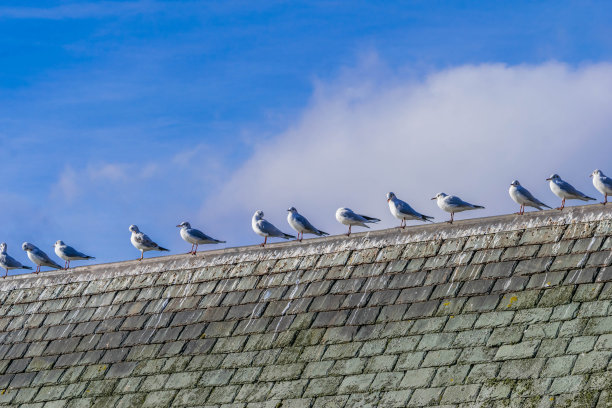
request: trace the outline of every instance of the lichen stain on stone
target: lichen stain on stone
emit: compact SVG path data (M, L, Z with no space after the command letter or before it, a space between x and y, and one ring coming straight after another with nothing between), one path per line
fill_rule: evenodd
M512 306L512 304L518 300L517 296L512 296L510 299L510 301L508 305L507 306L508 308Z

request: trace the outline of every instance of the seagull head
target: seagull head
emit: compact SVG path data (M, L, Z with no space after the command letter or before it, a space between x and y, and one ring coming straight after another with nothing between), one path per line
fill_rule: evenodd
M133 233L137 233L140 232L137 226L135 225L130 225L129 230L130 231Z
M61 240L57 240L59 241L56 241L54 245L55 247L59 246L63 246L66 244Z
M511 186L515 186L516 187L520 186L520 184L518 180L514 180L513 182L512 180Z
M448 195L445 193L441 192L436 195L436 196L432 198L432 200L436 200L437 199L446 197Z
M253 217L257 219L262 219L264 216L264 212L261 210L257 210L254 214L254 216Z
M557 174L553 174L548 178L546 179L547 181L558 180L560 179L560 176Z
M187 222L185 221L181 223L176 226L176 227L185 228L191 228L191 226L189 222Z
M27 252L32 250L36 247L34 245L28 242L24 242L22 245L22 249Z
M3 243L0 243L0 253L5 253L7 250L7 244L5 242L1 242Z
M293 213L297 213L297 209L296 208L292 206L293 207L291 207L286 211Z
M396 195L392 192L388 192L390 193L387 193L386 197L388 202L396 197Z
M595 169L591 174L590 176L591 178L594 177L599 177L603 175L603 174L599 169Z

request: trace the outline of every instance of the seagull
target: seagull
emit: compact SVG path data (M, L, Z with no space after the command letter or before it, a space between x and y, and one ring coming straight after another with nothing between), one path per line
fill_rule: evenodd
M9 255L7 253L7 244L3 242L4 243L0 243L0 267L4 268L6 271L4 278L8 275L8 271L12 269L25 269L32 270L32 267L22 265L22 264Z
M169 250L160 246L156 243L151 240L147 235L139 231L138 227L135 225L131 225L128 230L131 231L131 242L134 247L141 251L141 257L137 260L142 261L144 256L144 252L153 250L164 251L169 251Z
M27 255L30 260L37 265L36 271L34 273L39 274L41 266L46 266L57 269L62 269L62 267L54 261L45 253L34 245L25 241L22 245L22 249L27 252Z
M181 228L180 231L181 238L187 242L192 244L192 247L189 253L196 256L198 245L203 244L212 244L225 243L226 241L217 240L205 234L199 230L191 227L190 223L185 221L177 225L177 227Z
M561 179L559 175L554 174L545 180L549 181L549 185L552 192L560 198L562 198L562 205L556 209L561 210L564 208L566 199L578 199L584 201L595 200L595 199L584 194L576 189L571 185Z
M94 257L84 254L76 250L73 247L66 245L63 241L59 240L54 243L54 250L57 256L64 260L65 260L65 264L64 269L67 270L72 260L84 260L95 259Z
M297 240L301 242L303 238L303 233L310 233L319 236L329 235L329 234L314 227L305 217L298 213L296 207L291 207L287 210L288 214L287 218L288 222L292 228L298 232Z
M519 212L516 214L522 215L524 214L525 206L533 207L541 210L545 207L550 209L551 207L545 204L533 196L527 189L520 185L519 181L515 180L511 183L509 190L509 195L516 203L520 205Z
M612 179L604 175L600 170L596 169L590 176L593 180L593 184L596 189L603 194L605 198L602 204L606 205L608 195L612 195Z
M476 209L484 209L485 207L468 203L456 196L450 196L444 193L439 193L431 200L437 200L437 204L439 208L451 214L451 218L448 223L452 224L454 220L454 213L459 212Z
M414 220L427 221L432 222L433 217L424 215L416 211L409 205L405 202L397 198L393 192L389 192L387 195L387 201L389 205L389 208L393 216L401 220L400 228L405 228L407 220Z
M353 225L358 226L369 228L365 223L375 223L380 221L380 219L359 214L355 213L351 209L347 208L339 208L336 212L336 217L337 221L345 225L349 225L347 236L350 236L351 232L351 228Z
M267 237L277 237L286 239L295 238L295 236L288 234L284 233L277 228L272 224L263 218L264 214L262 210L257 210L254 214L252 218L252 228L254 232L261 236L265 237L264 242L260 246L264 247L267 242Z

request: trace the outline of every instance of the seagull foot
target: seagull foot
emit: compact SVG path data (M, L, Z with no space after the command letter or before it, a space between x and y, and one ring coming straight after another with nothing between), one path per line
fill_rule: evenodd
M557 210L563 210L564 207L556 207L558 208L554 208Z
M451 220L447 221L447 223L452 224L453 222L454 221Z

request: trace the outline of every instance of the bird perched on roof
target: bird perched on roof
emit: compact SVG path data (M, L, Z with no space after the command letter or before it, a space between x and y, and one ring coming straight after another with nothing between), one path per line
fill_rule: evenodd
M64 269L69 269L70 261L75 260L84 260L95 259L94 257L84 254L76 250L73 247L66 245L63 241L59 240L54 243L54 250L57 256L64 260L65 260L65 264Z
M442 192L436 195L432 200L437 200L437 204L439 208L451 214L451 219L447 222L452 224L454 220L454 213L477 209L484 209L485 207L478 205L471 204L463 200L456 196L448 195Z
M565 181L561 179L559 175L554 174L545 180L549 181L549 186L552 192L560 198L562 199L562 205L556 209L561 210L564 208L566 199L578 199L584 201L595 200L594 198L590 197L579 191L571 185Z
M296 238L295 236L285 233L281 231L271 223L264 219L264 215L263 211L259 210L254 213L252 220L252 228L255 233L265 238L263 243L259 245L264 247L267 242L267 237L276 237L285 239Z
M32 267L22 265L22 264L9 255L7 253L7 244L3 242L4 243L0 243L0 267L6 270L6 274L5 274L4 278L8 275L8 271L14 269L25 269L32 270Z
M416 211L409 205L405 202L397 198L393 192L389 192L387 195L387 201L389 205L389 208L393 216L401 220L400 228L405 228L407 220L415 220L432 222L433 217L424 215Z
M292 228L298 232L297 240L301 242L303 238L303 234L306 233L313 234L319 236L324 236L329 234L316 228L302 215L298 213L296 207L291 207L287 210L288 212L287 221Z
M199 244L212 244L225 243L226 241L217 240L205 234L201 231L197 229L191 227L190 223L185 221L176 226L180 228L180 234L181 238L187 242L192 244L192 249L188 252L193 255L196 255Z
M39 273L41 266L45 266L57 269L62 269L62 267L54 261L44 252L31 243L25 242L22 245L22 249L27 252L27 255L30 260L37 265L36 271L33 273Z
M351 209L342 207L344 208L339 208L336 212L336 217L337 221L345 225L349 225L347 236L350 236L352 226L361 226L366 228L370 228L366 223L375 223L380 221L380 219L353 212Z
M160 246L149 238L147 235L141 232L136 225L131 225L128 230L131 231L131 242L134 247L141 251L141 257L137 260L142 261L144 256L144 252L153 250L164 251L169 251L169 250Z
M516 214L522 215L524 214L525 206L533 207L539 210L544 209L541 207L549 208L550 210L551 207L545 204L536 198L525 188L520 184L518 180L514 180L511 184L509 190L509 195L516 203L520 205L519 212Z
M608 201L607 200L608 195L612 195L612 179L604 175L600 170L596 169L590 176L592 179L593 184L596 189L604 195L604 201L601 203L605 205Z

